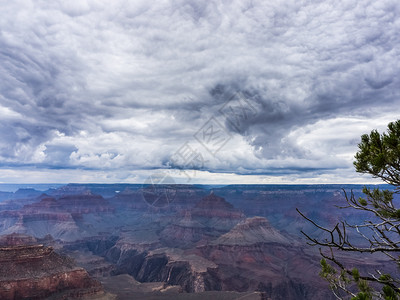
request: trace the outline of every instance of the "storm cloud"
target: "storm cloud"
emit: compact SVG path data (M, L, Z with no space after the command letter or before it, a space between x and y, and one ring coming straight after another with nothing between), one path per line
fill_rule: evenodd
M400 117L400 4L394 0L372 1L194 1L186 0L150 2L146 1L89 1L2 1L0 14L0 181L81 181L140 181L155 170L178 170L178 178L184 170L191 171L193 182L233 181L268 182L353 182L357 176L353 171L352 162L361 135L375 129L384 130L387 124ZM221 143L212 149L200 138L211 125L220 130ZM198 158L196 162L178 162L176 158L189 149ZM228 115L237 108L242 115Z

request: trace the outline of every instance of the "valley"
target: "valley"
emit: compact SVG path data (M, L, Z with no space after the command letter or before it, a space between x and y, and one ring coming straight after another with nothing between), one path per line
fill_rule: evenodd
M316 230L295 211L296 207L325 226L332 225L344 216L354 221L362 221L363 215L336 215L331 207L344 202L342 188L334 185L304 186L249 186L241 185L220 187L181 185L158 185L156 191L140 185L117 185L72 184L40 192L35 190L18 190L0 203L0 234L5 246L0 249L0 260L10 261L10 257L24 257L24 261L30 264L53 265L73 283L58 282L54 274L44 269L40 276L45 283L48 276L53 276L54 287L43 288L38 281L36 299L50 298L59 293L68 293L82 299L102 299L129 299L129 295L136 295L140 299L209 299L210 295L215 299L334 299L327 285L318 275L320 270L318 250L307 245L299 230L313 234ZM13 266L7 266L15 272L5 272L6 264L1 264L2 283L0 292L11 300L16 290L23 291L20 275L27 273L15 261ZM378 266L385 263L383 258L371 258L369 262L355 260L355 265ZM166 205L153 205L164 191L171 197ZM355 193L361 193L362 186L347 186ZM73 293L77 289L85 289L89 292ZM28 299L27 294L21 294L20 299ZM39 258L37 253L47 253ZM59 265L61 260L69 263Z

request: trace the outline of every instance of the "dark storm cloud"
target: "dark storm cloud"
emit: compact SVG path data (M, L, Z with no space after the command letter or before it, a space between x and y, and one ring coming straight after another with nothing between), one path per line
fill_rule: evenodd
M342 1L268 2L262 1L204 2L181 0L154 4L145 1L104 3L95 1L82 1L72 3L32 1L9 2L2 4L0 23L0 162L2 166L35 165L39 168L78 168L109 170L148 169L171 166L171 156L187 141L207 155L204 170L244 174L293 174L306 173L320 178L319 171L351 169L351 161L360 134L382 127L399 116L400 108L399 17L400 9L397 1L363 2ZM215 117L233 137L214 158L194 139L194 135L211 117ZM220 111L233 95L242 94L251 106L252 115L235 125Z

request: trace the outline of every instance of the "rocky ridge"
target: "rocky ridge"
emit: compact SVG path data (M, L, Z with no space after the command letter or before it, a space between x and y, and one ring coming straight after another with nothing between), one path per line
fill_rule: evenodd
M97 281L92 279L84 269L75 266L72 260L64 256L57 254L52 247L48 247L41 244L36 244L36 239L22 235L15 234L10 236L1 237L0 254L0 299L42 299L58 293L63 293L71 298L83 298L87 296L100 295L105 295L101 284Z

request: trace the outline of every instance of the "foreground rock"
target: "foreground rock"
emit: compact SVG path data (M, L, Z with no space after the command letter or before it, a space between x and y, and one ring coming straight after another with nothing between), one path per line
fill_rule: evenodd
M93 296L104 297L104 292L101 284L97 281L91 278L84 269L76 267L71 259L60 255L55 252L52 247L47 247L40 244L36 244L36 240L33 238L17 234L0 237L0 299L44 299L50 296L63 295L58 299L83 299Z

